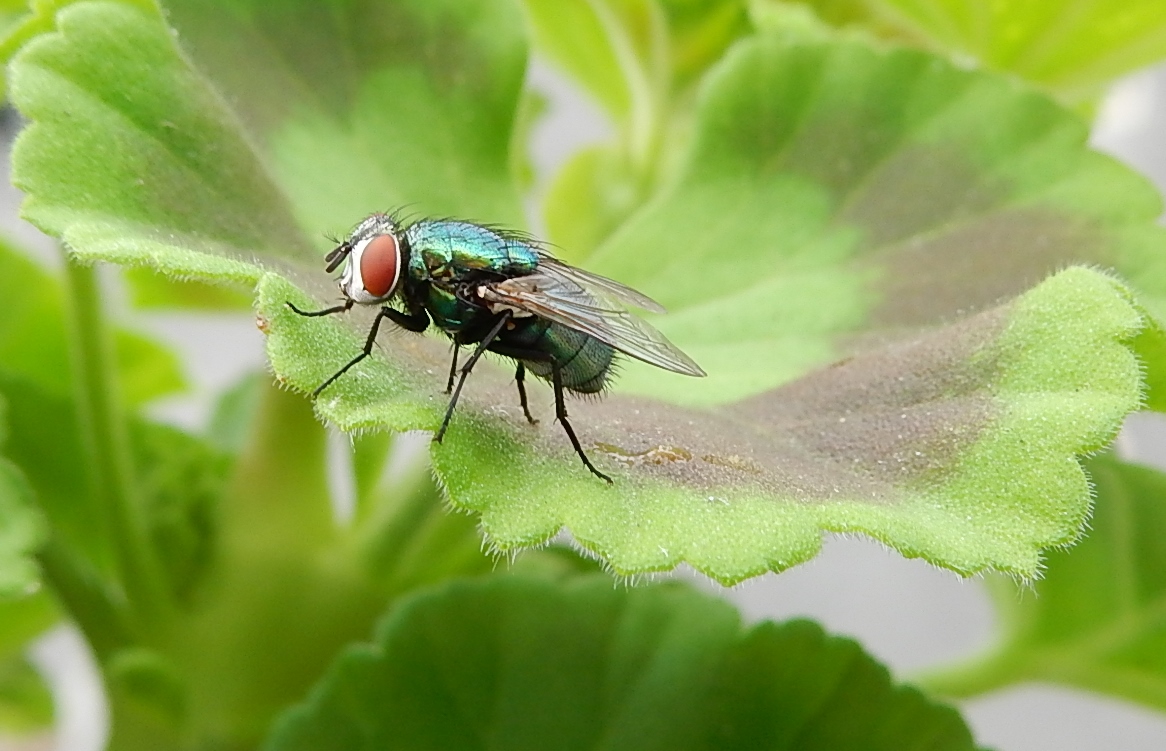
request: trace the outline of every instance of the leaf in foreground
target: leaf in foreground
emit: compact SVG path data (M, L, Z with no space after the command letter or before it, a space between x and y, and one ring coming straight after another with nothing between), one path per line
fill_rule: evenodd
M542 543L563 527L621 574L667 569L685 561L725 583L800 563L818 552L822 531L865 532L901 551L968 574L991 567L1030 577L1038 573L1042 548L1075 540L1088 511L1088 481L1073 457L1104 446L1141 398L1139 364L1127 344L1146 322L1119 283L1097 272L1080 268L1064 271L1015 301L907 341L841 362L766 394L714 411L692 411L618 396L574 407L573 420L602 468L616 476L615 487L605 486L579 466L557 425L527 426L509 380L475 372L475 382L443 443L432 450L436 470L455 506L477 512L491 544L502 550ZM445 347L429 348L421 337L397 336L392 351L430 366L427 374L378 357L367 359L317 399L318 412L344 429L436 429L444 406ZM357 335L335 319L303 319L287 310L285 300L304 301L299 292L272 274L261 283L259 304L273 365L289 384L306 392L336 370L360 347Z
M983 659L926 678L925 685L939 692L965 696L1024 681L1060 683L1114 695L1166 710L1166 549L1161 542L1166 533L1166 474L1102 455L1086 463L1097 491L1089 535L1070 550L1051 551L1043 577L1032 587L1021 590L1001 580L992 587L1006 627L1002 642L994 653Z
M742 629L737 613L729 605L677 584L614 590L606 577L585 577L563 586L515 577L458 582L414 596L391 612L373 643L346 649L306 703L286 713L267 742L266 751L483 748L498 749L781 749L950 750L975 748L966 726L955 710L928 702L915 689L893 686L886 671L850 640L826 636L816 625L801 621Z

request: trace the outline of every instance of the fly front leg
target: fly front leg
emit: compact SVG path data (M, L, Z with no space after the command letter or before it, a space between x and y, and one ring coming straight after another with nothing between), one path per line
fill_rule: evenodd
M460 377L453 392L442 423L434 438L437 443L441 442L447 429L464 384L469 374L482 355L498 336L511 318L511 313L507 311L501 315L495 325L480 342L471 356L461 368Z
M409 315L388 307L383 307L378 312L366 339L365 345L360 353L313 391L312 396L317 397L321 392L354 366L370 355L382 320L387 318L400 326L409 330L418 332L423 331L429 324L429 317L423 310L417 314ZM322 311L314 313L304 313L289 304L298 314L311 316L320 315L326 315L329 311ZM352 300L347 305L351 306Z
M332 314L346 312L353 307L354 301L350 299L343 304L317 311L303 311L289 301L285 303L293 312L305 317L316 317L330 315Z

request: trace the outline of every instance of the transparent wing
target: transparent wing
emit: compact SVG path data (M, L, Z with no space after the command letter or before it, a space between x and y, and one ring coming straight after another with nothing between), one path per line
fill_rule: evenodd
M704 370L654 328L609 299L608 295L644 308L643 302L649 302L656 310L661 308L648 298L616 282L595 276L558 262L540 265L537 272L480 288L481 297L488 302L523 311L585 333L632 357L667 370L691 376L705 376ZM605 284L593 284L592 279L601 279Z
M538 272L575 282L580 287L598 292L615 300L654 313L665 313L663 306L644 294L611 279L566 264L539 248L538 253L540 260Z

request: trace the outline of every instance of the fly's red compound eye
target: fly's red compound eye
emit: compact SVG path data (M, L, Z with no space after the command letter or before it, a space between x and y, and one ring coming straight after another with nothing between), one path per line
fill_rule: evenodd
M364 289L371 295L377 298L388 297L396 286L400 271L400 249L396 238L390 234L382 234L371 239L364 248L359 261L361 279Z

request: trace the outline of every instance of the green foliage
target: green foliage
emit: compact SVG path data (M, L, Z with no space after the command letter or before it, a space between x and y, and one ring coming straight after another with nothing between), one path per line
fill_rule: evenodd
M15 598L0 598L0 733L23 733L45 729L53 719L52 700L47 687L22 652L28 641L53 624L61 617L45 586L40 586L35 593Z
M232 104L311 239L348 229L355 217L404 205L416 213L459 216L514 225L521 223L521 205L510 178L509 154L526 57L521 17L511 3L500 0L405 0L389 3L366 0L345 0L332 4L301 2L171 0L163 3L168 17L181 32L179 42ZM163 27L157 26L152 34L171 45ZM210 144L215 135L199 133Z
M618 478L613 489L597 482L581 466L564 473L563 463L574 462L569 445L559 434L530 430L515 409L506 421L476 417L467 409L456 418L444 443L432 449L436 471L455 505L479 512L490 543L504 551L550 539L563 526L620 574L668 569L683 561L726 583L800 563L818 552L821 530L866 532L905 552L968 573L992 567L1030 577L1037 574L1041 548L1074 539L1085 517L1089 496L1084 474L1067 458L1105 445L1122 417L1139 403L1139 366L1124 344L1141 328L1143 319L1112 279L1078 268L1054 277L1015 302L892 348L861 356L717 413L686 411L613 397L580 413L576 425L603 448L603 466ZM320 414L349 431L389 424L394 430L437 429L444 403L431 401L422 376L380 357L361 364L316 402ZM272 363L290 384L306 392L337 370L359 346L358 335L331 318L304 320L287 309L286 299L302 304L293 288L272 274L260 284L259 310L268 333ZM484 404L507 403L510 384L495 382ZM861 412L851 407L852 394L867 394ZM784 449L777 436L793 436L799 449ZM642 420L632 424L620 417L635 409ZM814 461L833 470L815 478ZM669 444L653 438L666 425ZM440 368L440 351L429 367Z
M0 730L16 733L45 729L51 723L53 716L52 698L39 676L23 657L14 656L0 662Z
M931 688L965 694L1025 679L1059 680L1165 707L1156 584L1166 565L1154 551L1162 477L1103 457L1088 462L1098 493L1094 535L1069 552L1089 524L1090 480L1080 461L1105 447L1131 410L1166 406L1166 244L1159 197L1145 180L1087 147L1087 126L1031 84L1080 104L1116 73L1157 56L1160 20L1144 2L1124 7L1113 30L1092 23L1100 3L1052 3L1074 13L1060 25L1021 3L967 18L946 2L813 2L816 11L758 0L391 0L178 0L139 2L37 0L2 30L10 97L27 121L13 152L13 182L26 193L23 214L69 249L63 282L1 247L0 391L7 405L0 479L0 628L0 724L39 728L50 719L44 688L20 655L28 640L63 616L77 622L94 648L110 693L115 749L272 748L451 747L473 739L491 747L625 747L972 748L959 715L899 686L857 646L801 622L744 629L730 609L681 585L618 590L596 568L627 577L687 564L726 584L809 560L826 532L859 533L963 574L995 569L1035 584L1042 597L1001 600L1013 626L998 654L929 681ZM480 365L443 443L409 466L396 432L434 430L444 411L445 342L386 330L379 350L310 403L304 397L355 355L370 316L302 318L286 306L317 307L337 294L319 267L326 240L372 211L392 209L520 226L533 171L526 145L545 103L522 83L531 45L576 80L613 118L614 137L571 158L539 207L564 257L648 292L673 311L652 321L710 372L699 382L629 362L613 395L569 407L590 456L617 480L611 488L587 474L550 418L548 390L530 385L538 427L522 420L508 371ZM137 305L217 309L253 301L275 379L252 375L223 396L203 437L151 423L141 407L183 384L172 355L107 321L93 261L126 264ZM352 518L333 513L323 420L352 435ZM1029 82L944 60L969 55ZM588 560L573 550L546 544L565 527ZM943 54L889 45L877 38L910 39ZM513 573L481 549L511 557Z
M33 593L40 585L39 571L31 555L42 542L45 535L43 520L33 503L32 491L19 469L10 462L0 460L0 543L0 598L15 598Z
M892 686L887 673L850 641L827 636L815 625L804 621L742 629L736 613L728 606L680 586L655 586L615 591L603 577L586 577L563 587L521 578L460 582L405 600L381 626L374 644L352 646L341 655L307 703L287 713L265 746L270 751L485 748L636 749L974 749L970 735L956 712L927 702L915 689Z
M1166 474L1123 462L1105 454L1089 461L1088 466L1097 491L1090 535L1071 549L1050 552L1046 575L1027 592L1002 581L992 588L1007 628L994 654L973 663L924 678L925 685L943 693L966 695L1021 681L1054 682L1125 697L1161 710L1166 708L1166 662L1163 647L1166 642L1166 562L1160 538L1166 533Z
M1013 73L1051 91L1061 100L1072 104L1092 102L1101 92L1104 86L1122 75L1166 57L1166 6L1156 0L1130 0L1116 4L1099 0L1044 0L1037 2L968 3L961 0L793 0L811 6L832 24L872 29L883 35L909 40L950 56L972 59L985 68ZM753 5L766 9L786 4L783 0L754 0Z

